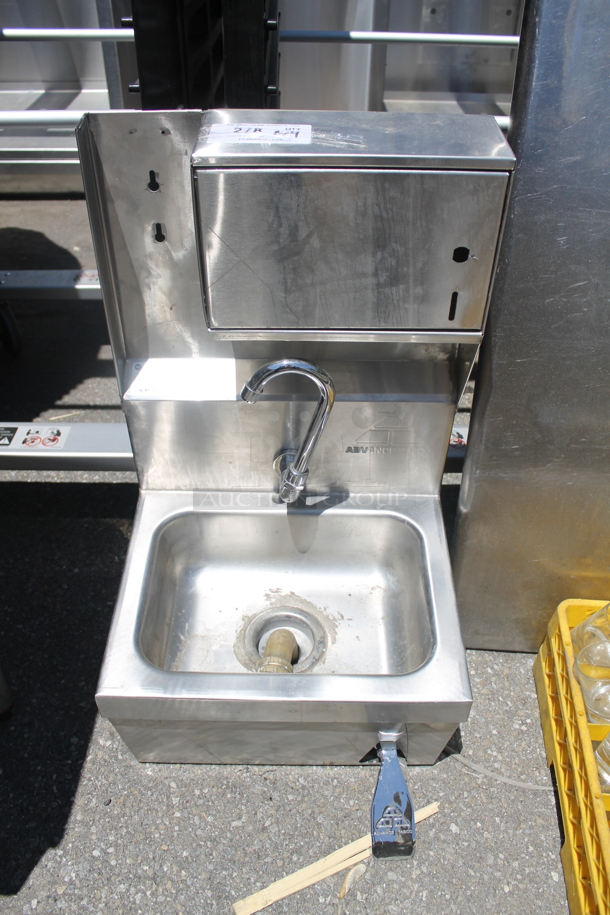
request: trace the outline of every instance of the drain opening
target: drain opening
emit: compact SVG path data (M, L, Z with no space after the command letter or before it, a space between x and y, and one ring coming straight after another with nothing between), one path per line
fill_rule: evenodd
M326 651L327 643L326 633L318 618L311 613L300 608L281 606L264 611L252 618L238 637L234 649L239 661L250 671L274 672L262 670L268 657L275 658L282 657L288 668L284 667L283 672L305 672L318 663ZM278 656L278 642L283 649Z

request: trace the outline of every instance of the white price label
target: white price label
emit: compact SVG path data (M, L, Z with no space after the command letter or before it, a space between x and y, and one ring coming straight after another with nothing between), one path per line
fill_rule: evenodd
M312 126L299 124L268 124L235 123L231 124L212 124L207 140L208 143L220 141L234 143L262 143L267 144L271 143L290 144L312 144Z

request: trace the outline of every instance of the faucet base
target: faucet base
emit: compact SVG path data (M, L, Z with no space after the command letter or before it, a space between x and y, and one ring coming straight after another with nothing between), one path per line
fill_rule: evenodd
M308 474L308 470L302 473L297 472L293 469L297 454L295 451L282 451L275 459L273 465L274 470L281 478L279 491L279 495L282 501L289 504L297 501L306 484Z
M308 475L308 470L302 473L295 471L292 465L283 472L279 491L279 495L282 501L289 504L297 501L302 492L305 487Z

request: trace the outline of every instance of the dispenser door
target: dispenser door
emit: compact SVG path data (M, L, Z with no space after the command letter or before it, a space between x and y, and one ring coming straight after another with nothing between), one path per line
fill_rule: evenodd
M285 330L476 330L482 327L493 268L509 174L502 171L287 168L199 168L194 171L200 247L208 324L211 331Z

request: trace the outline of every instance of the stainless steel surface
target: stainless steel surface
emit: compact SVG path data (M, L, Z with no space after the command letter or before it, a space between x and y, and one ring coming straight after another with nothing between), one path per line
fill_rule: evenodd
M476 331L410 331L388 331L381 329L365 331L333 330L331 335L328 330L275 330L249 329L245 332L233 330L218 330L213 332L217 340L228 340L232 342L236 351L240 349L240 345L246 338L249 346L248 352L254 352L257 348L253 344L269 344L268 349L273 352L280 344L287 348L301 343L330 345L336 354L341 344L352 343L352 350L360 350L363 345L369 347L375 345L374 350L378 352L384 349L388 350L387 344L392 344L391 348L394 352L404 346L406 350L413 344L453 344L457 346L472 345L478 346L483 338L482 330Z
M428 44L413 45L408 52L398 44L388 46L384 101L402 96L419 105L418 111L433 110L440 98L452 98L464 112L482 110L475 107L483 99L489 107L481 109L488 113L509 114L509 110L500 112L497 107L506 104L509 109L518 52L516 45L520 30L523 0L509 5L499 0L486 0L474 3L469 0L454 0L450 3L439 3L435 0L421 0L417 4L393 0L390 7L389 29L393 31L446 34L513 37L514 47L456 47Z
M136 55L133 44L126 43L122 30L117 30L119 42L98 41L100 20L112 24L111 0L47 0L42 4L34 0L6 0L0 10L0 41L2 48L0 63L0 111L2 115L2 134L0 140L0 193L82 193L82 182L73 131L79 117L78 111L103 110L109 107L138 107L137 98L121 93L119 62ZM84 35L96 36L96 40L82 40ZM61 40L49 40L49 32L56 35ZM43 40L31 40L34 35L45 36ZM16 118L14 112L24 112L23 117Z
M370 110L383 111L383 102L387 49L385 44L336 44L284 42L281 48L280 82L282 107L286 109L328 109L337 111L358 110ZM384 30L388 29L390 0L335 0L331 4L324 0L308 0L307 4L298 0L282 0L280 41L285 30L322 29L343 30L347 29L372 30Z
M296 450L312 414L311 391L278 385L253 411L237 399L240 388L260 365L274 359L297 358L315 362L333 377L338 399L311 468L317 491L438 493L449 438L453 413L480 340L480 332L348 334L324 341L220 341L207 331L202 305L190 194L189 156L196 142L202 115L196 112L120 112L88 116L78 132L96 253L121 391L135 449L140 483L146 489L276 490L277 480L271 464L280 450ZM192 369L210 364L209 359L226 360L227 381L221 389L191 383L187 371L179 400L175 392L185 363ZM149 393L130 388L143 365L151 369ZM155 360L168 361L172 395L164 371L156 378ZM503 140L492 123L491 128L505 162L511 161ZM479 122L465 117L457 120L472 124L476 141L481 139ZM166 242L155 242L155 224L163 225ZM155 172L161 191L149 191L150 171ZM490 153L490 134L486 127L481 153Z
M124 86L126 74L122 65L127 47L125 43L117 43L102 42L102 49L110 109L121 109L127 107L134 107L134 103L129 104L126 100ZM115 12L119 12L117 4L113 4L113 0L95 0L99 28L115 28ZM118 6L122 5L123 0L119 0ZM133 55L135 58L135 46L133 46ZM121 47L121 54L118 53Z
M208 322L213 331L266 334L274 330L302 332L377 330L479 329L482 325L508 178L515 159L492 119L451 116L288 112L219 111L206 113L193 156ZM305 130L303 143L243 141L243 125L310 124L311 143Z
M346 42L363 43L424 43L452 45L492 46L517 47L519 43L519 36L505 35L452 34L411 32L367 31L281 30L279 37L280 42L319 42L342 43ZM110 28L48 28L1 28L0 33L0 40L9 41L97 41L134 42L134 30L127 28L114 29Z
M308 675L406 675L422 667L432 655L437 637L429 604L423 541L417 527L389 511L358 510L358 499L348 511L339 500L331 498L285 511L271 498L259 499L259 511L240 510L238 499L223 499L236 507L233 511L192 511L169 519L155 530L151 544L139 547L150 551L150 565L139 600L140 614L137 637L144 657L160 670L217 673L243 673L246 669L236 648L240 631L263 610L277 610L281 622L287 607L310 612L326 633L326 652Z
M510 96L499 96L491 97L481 93L458 94L446 92L430 93L426 96L418 93L386 90L384 97L384 104L388 112L417 113L460 113L474 116L485 115L492 115L500 128L503 132L507 131L510 125Z
M12 270L10 271L0 271L0 297L9 300L67 299L90 300L101 300L102 294L97 270Z
M23 111L7 110L0 112L0 127L57 127L76 128L83 115L83 110L27 110Z
M57 470L133 471L135 467L127 426L122 423L78 423L66 424L44 420L41 422L0 422L0 470ZM41 425L46 427L59 425L66 438L60 449L38 446L27 448L20 447L15 433L20 427L24 432ZM12 441L6 442L13 436Z
M3 28L0 31L0 41L99 41L134 42L134 29L87 28Z
M410 762L433 763L457 722L466 718L471 701L438 498L394 496L391 500L350 498L315 501L297 509L280 504L270 493L142 493L97 695L100 712L111 719L138 759L201 762L357 763L376 742L379 728L406 723ZM323 621L329 636L327 652L312 670L283 677L248 672L233 650L241 626L266 607L305 607Z
M31 89L41 89L53 92L62 89L78 92L82 89L106 89L102 51L100 42L14 41L0 39L2 43L2 58L0 62L0 84L3 90L11 88L20 91ZM67 27L89 30L98 27L98 18L94 0L46 0L42 4L34 0L5 0L0 11L0 28L4 31L38 29L42 27L61 31ZM42 107L53 107L43 103Z
M302 442L288 464L281 472L279 495L283 502L290 503L295 502L305 487L313 454L327 422L335 400L335 388L332 380L326 372L313 364L298 360L290 360L286 359L260 367L242 388L241 397L246 403L253 404L258 402L267 383L273 379L286 374L294 374L302 376L314 382L319 389L319 399Z
M306 392L297 396L288 392L268 395L254 410L244 403L220 401L206 402L125 400L124 407L131 433L140 484L145 489L216 489L277 491L278 481L272 465L276 455L284 450L295 451L310 421L315 404ZM388 393L387 397L372 400L373 394L338 397L324 435L312 460L309 489L316 493L346 492L369 493L400 492L432 494L438 493L455 407L450 395L436 399L431 395L402 400L400 392ZM339 364L328 365L327 370L334 376Z
M280 34L280 41L285 42L371 43L396 44L433 44L457 46L461 45L495 47L519 47L519 37L511 35L491 35L469 34L409 32L373 31L282 30Z
M295 169L230 169L195 171L205 273L207 313L211 330L338 330L480 329L483 321L508 179L506 172ZM468 252L459 263L455 251Z
M610 84L607 79L607 35L610 29L610 8L587 0L534 0L526 8L510 138L519 159L481 361L460 501L454 567L463 632L467 646L537 651L548 620L559 601L570 596L603 599L608 593L610 416L609 331L606 302L610 279L606 240L607 212L610 207L608 173Z
M152 356L184 357L230 353L230 348L214 345L206 331L202 305L193 223L190 183L190 157L201 122L201 112L120 112L87 116L76 130L97 262L121 392L125 391L132 379L126 363L127 358L145 359ZM155 194L148 189L151 171L156 173L161 190ZM155 242L156 223L163 225L166 242Z
M445 34L437 33L370 31L281 30L279 40L283 42L354 42L371 43L375 42L388 43L426 43L460 45L471 45L516 47L519 43L518 36ZM134 42L134 30L127 28L114 29L110 28L75 29L67 28L50 29L23 28L2 28L0 32L0 40L11 41L99 41Z
M510 108L523 0L510 5L497 0L473 3L468 0L452 0L451 4L428 0L412 3L394 0L384 4L364 0L336 0L332 3L310 0L306 5L298 0L283 0L280 39L282 43L281 84L282 108L289 109L366 110L391 110L387 100L410 99L418 111L434 111L440 94L448 95L463 110L508 116L509 110L500 111L498 106ZM480 109L472 104L475 93L484 103ZM371 41L371 33L379 39Z
M232 166L281 167L350 167L400 169L442 169L511 172L516 158L491 117L466 118L463 114L434 116L426 114L403 115L386 112L344 112L267 110L263 112L252 110L223 109L205 112L192 156L193 166L212 169ZM312 125L311 143L246 143L214 138L210 133L214 124L262 124L303 124Z
M3 446L0 440L0 470L40 470L85 469L109 471L135 471L135 465L127 425L120 423L72 423L69 438L65 447L57 453L39 450L29 451L17 451ZM460 472L467 440L467 426L453 425L444 472ZM0 429L12 428L29 425L24 421L6 421L0 421ZM178 443L169 446L171 451L177 451Z

